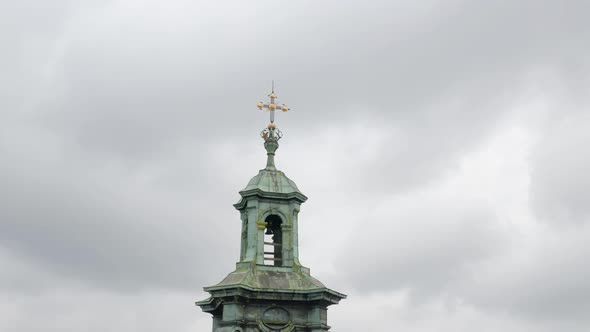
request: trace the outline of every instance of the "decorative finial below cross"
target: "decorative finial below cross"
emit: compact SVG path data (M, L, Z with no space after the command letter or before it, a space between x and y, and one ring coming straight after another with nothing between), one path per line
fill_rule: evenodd
M277 105L276 101L277 97L274 91L274 81L272 81L272 87L271 94L267 95L271 98L269 103L258 102L257 107L261 110L266 110L270 111L270 121L269 128L271 127L275 127L274 122L275 113L274 113L276 109L280 109L284 112L288 111L289 109L285 104Z

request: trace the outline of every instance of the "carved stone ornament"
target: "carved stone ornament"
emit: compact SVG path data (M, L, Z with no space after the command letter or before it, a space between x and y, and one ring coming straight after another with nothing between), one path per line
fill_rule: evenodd
M264 332L290 332L294 330L294 326L291 321L289 312L285 308L273 306L264 311L262 315L261 320L259 325L260 329Z

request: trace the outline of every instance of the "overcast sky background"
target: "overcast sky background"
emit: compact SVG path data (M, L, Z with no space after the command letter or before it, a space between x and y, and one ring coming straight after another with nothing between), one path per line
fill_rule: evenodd
M276 164L309 196L300 213L300 258L319 280L350 297L328 310L332 331L431 331L584 332L590 329L590 151L590 1L379 1L350 3L339 1L68 1L0 0L0 330L8 332L51 331L210 331L212 319L193 304L206 297L201 288L217 283L232 270L239 256L240 218L233 207L239 192L266 162L259 133L269 120L254 105L266 97L273 78L280 101L293 109L276 117L283 134Z

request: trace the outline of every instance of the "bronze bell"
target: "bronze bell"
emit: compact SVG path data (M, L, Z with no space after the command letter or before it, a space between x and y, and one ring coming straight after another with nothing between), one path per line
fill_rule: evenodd
M271 228L269 227L267 227L266 230L265 235L270 235L274 234Z

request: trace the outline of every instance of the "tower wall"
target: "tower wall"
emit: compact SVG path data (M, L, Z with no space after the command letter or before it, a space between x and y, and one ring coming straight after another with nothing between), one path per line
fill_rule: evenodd
M224 304L222 317L213 327L213 332L265 332L269 331L278 332L308 332L329 331L330 327L327 324L327 307L316 304L304 304L275 302L270 304L263 301L258 301L246 303L241 300Z
M256 199L249 199L244 207L240 209L242 218L242 239L240 261L241 263L250 262L255 262L259 265L265 265L264 256L264 234L267 226L264 220L271 215L276 215L280 217L282 222L281 227L282 234L281 249L282 266L292 266L299 263L298 254L298 240L297 229L298 231L297 218L300 204L288 201L260 201Z

